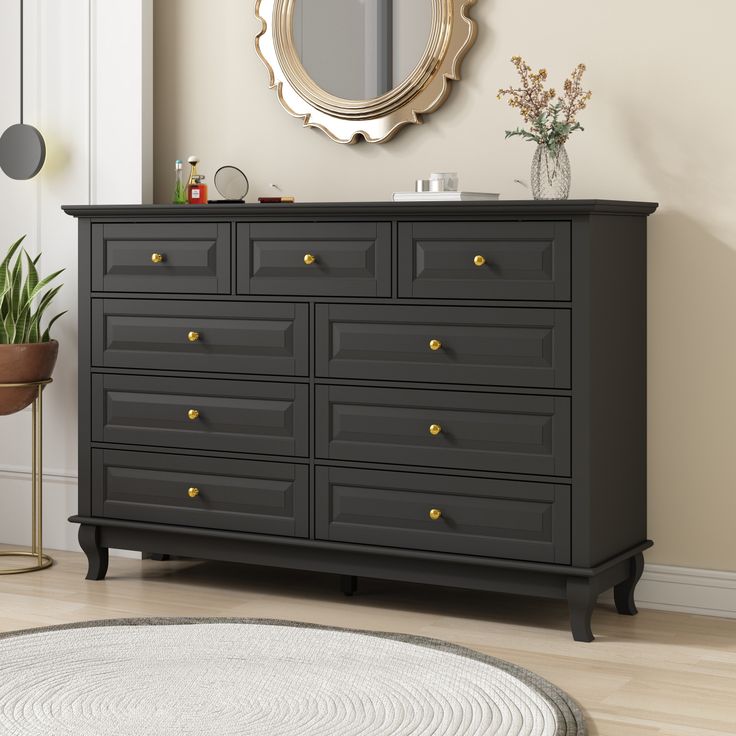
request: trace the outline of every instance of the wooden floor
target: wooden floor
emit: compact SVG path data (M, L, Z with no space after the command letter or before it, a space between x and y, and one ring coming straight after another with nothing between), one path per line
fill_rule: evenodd
M78 621L118 617L211 616L277 618L356 628L409 633L443 639L491 654L535 671L567 691L582 705L589 719L590 733L608 736L711 736L736 733L736 621L645 610L633 618L619 616L608 606L599 606L592 621L597 640L590 644L574 643L569 636L565 604L553 601L362 579L357 597L345 599L334 576L219 563L144 561L112 557L109 576L103 583L82 580L87 567L81 553L53 553L58 563L48 570L24 575L0 576L0 630L4 631Z

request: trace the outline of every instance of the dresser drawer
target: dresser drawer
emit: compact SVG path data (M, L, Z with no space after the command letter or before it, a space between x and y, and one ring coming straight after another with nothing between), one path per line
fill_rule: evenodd
M338 386L317 386L316 391L316 453L320 458L505 472L567 476L570 472L570 402L569 398L540 396Z
M304 385L259 382L138 376L92 375L93 440L102 442L249 453L306 456L308 452L308 388Z
M109 367L302 376L308 375L309 348L308 305L302 304L112 299L95 299L92 303L93 365L101 367Z
M570 311L563 309L483 308L447 307L316 305L316 372L322 377L535 387L570 388Z
M93 512L96 516L137 521L296 537L308 537L308 467L303 465L234 460L215 458L94 449L92 453L93 495Z
M126 223L122 224L92 224L92 290L118 292L219 294L231 294L230 271L230 225L213 223Z
M323 540L564 564L570 564L570 487L565 485L339 468L317 467L316 472L315 521L317 538Z
M391 227L389 223L289 223L239 224L237 228L237 293L252 294L385 297L391 296Z
M571 295L571 272L570 264L571 230L569 222L441 222L437 223L403 223L399 225L399 259L398 288L400 297L497 300L569 300Z

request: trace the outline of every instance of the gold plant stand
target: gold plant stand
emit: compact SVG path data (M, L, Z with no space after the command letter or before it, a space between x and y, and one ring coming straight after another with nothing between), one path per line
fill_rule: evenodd
M43 552L42 531L42 484L43 480L42 453L43 406L42 395L44 386L52 382L52 378L47 380L19 383L0 383L0 390L6 388L19 388L35 386L37 391L32 404L32 541L30 550L18 550L0 551L0 557L27 557L35 559L35 564L25 567L0 568L0 575L15 574L37 571L53 565L53 559Z

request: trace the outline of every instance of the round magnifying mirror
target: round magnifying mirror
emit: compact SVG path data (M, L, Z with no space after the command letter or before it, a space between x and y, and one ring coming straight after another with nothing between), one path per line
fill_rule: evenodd
M217 190L223 198L223 202L240 202L244 200L249 190L249 183L247 178L241 170L234 166L227 165L218 169L214 177L215 186Z
M434 10L432 0L402 0L396 3L385 0L298 0L293 7L292 33L295 50L306 72L322 90L337 97L350 100L371 100L386 94L406 80L420 62L429 42Z
M46 157L46 144L41 134L35 127L24 124L16 124L5 130L0 139L0 166L6 175L15 180L25 180L33 178L42 168Z

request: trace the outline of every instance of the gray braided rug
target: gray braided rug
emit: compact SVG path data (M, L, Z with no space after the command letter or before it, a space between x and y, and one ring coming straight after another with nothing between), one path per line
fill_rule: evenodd
M572 736L587 733L579 707L557 687L522 668L438 640L254 619L137 619L90 622L0 635L0 734L7 736Z

